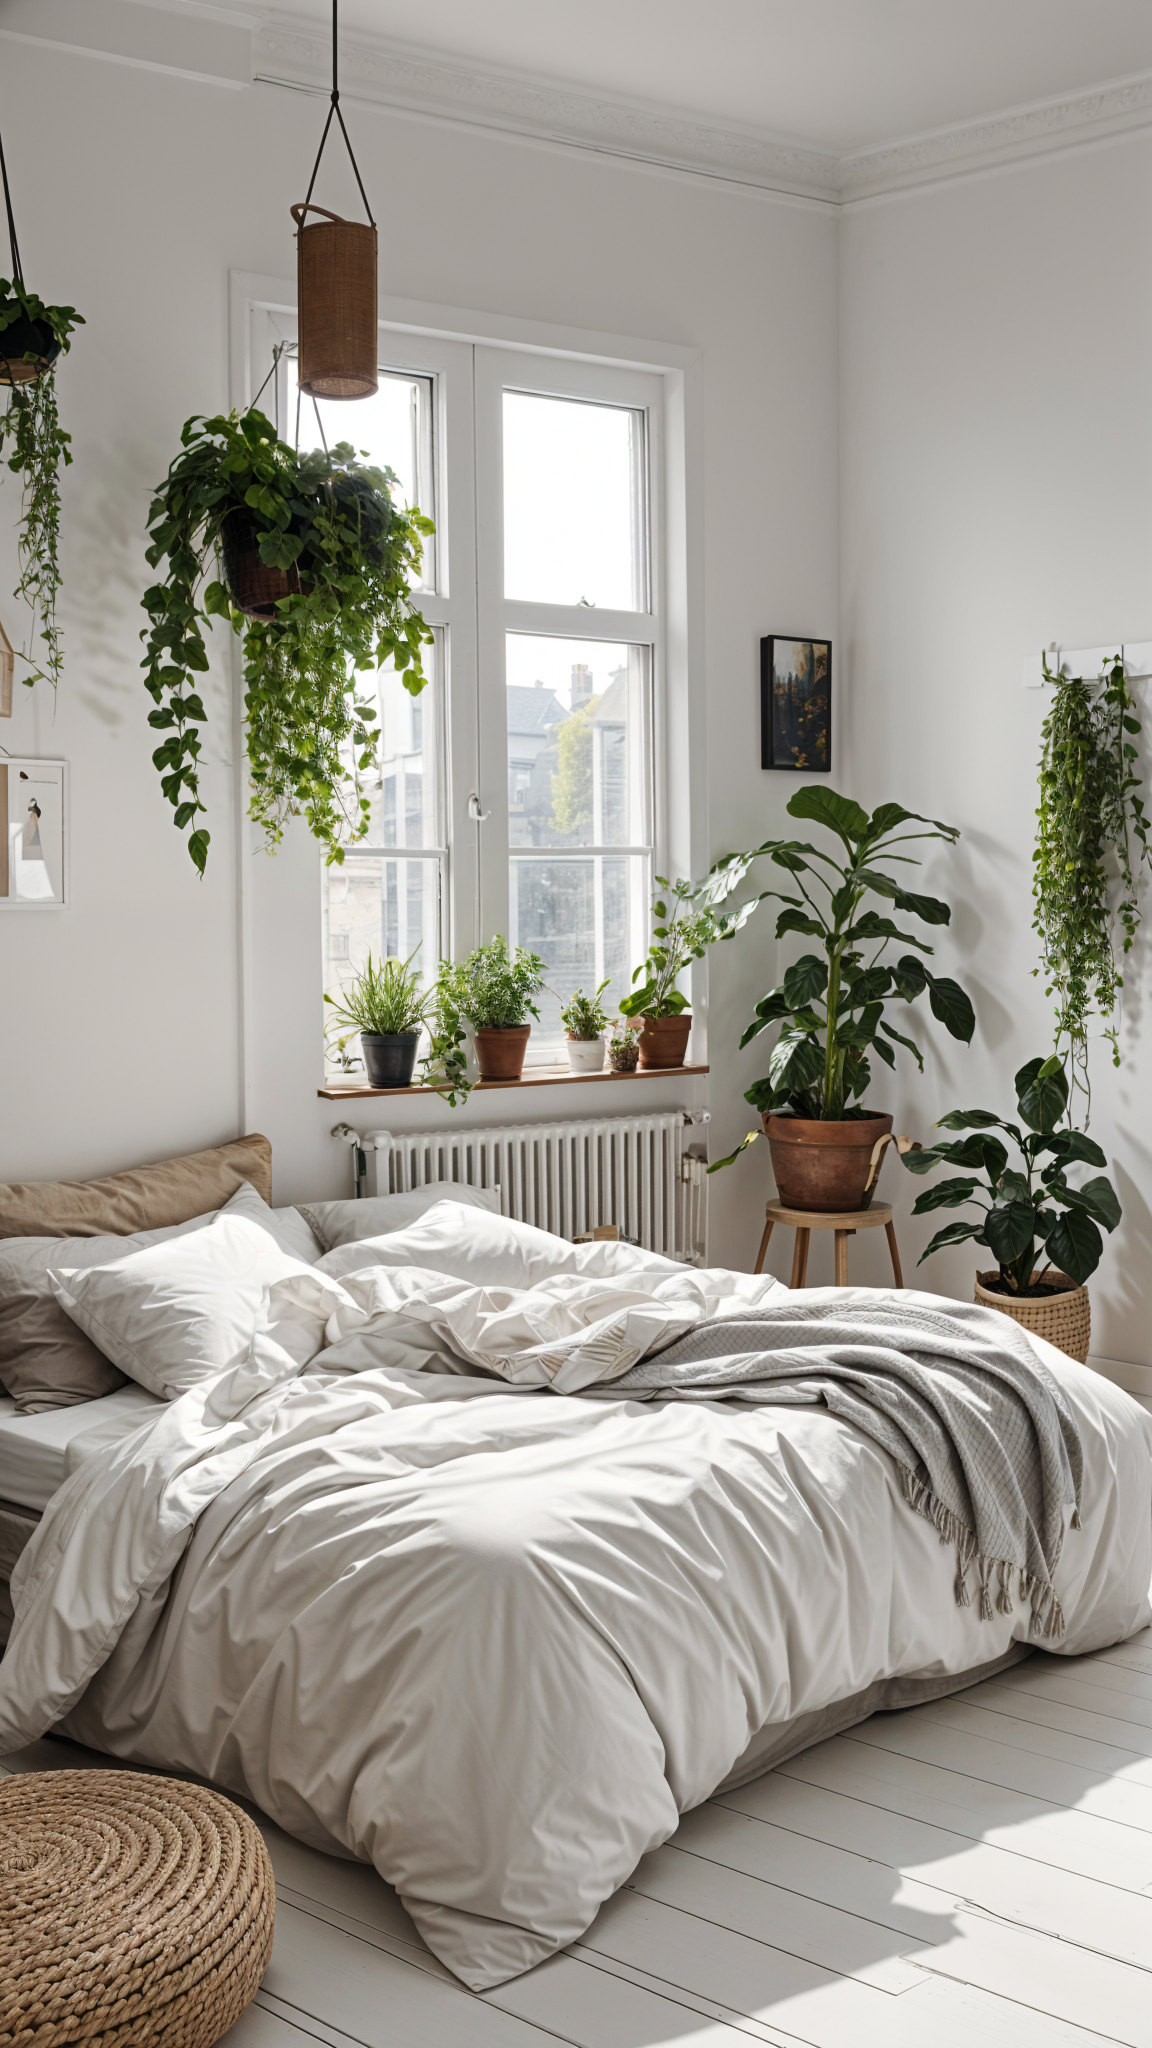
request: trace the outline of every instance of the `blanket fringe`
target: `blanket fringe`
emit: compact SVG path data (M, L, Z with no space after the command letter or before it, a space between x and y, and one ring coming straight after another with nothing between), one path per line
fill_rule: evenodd
M1015 1612L1012 1578L1018 1572L1020 1605L1031 1607L1030 1633L1047 1641L1065 1634L1065 1618L1056 1592L1048 1581L1007 1560L990 1558L978 1551L975 1532L935 1496L927 1482L918 1478L908 1466L900 1465L903 1492L908 1505L937 1530L942 1545L956 1545L955 1601L958 1606L970 1606L971 1598L967 1582L969 1570L975 1563L979 1587L980 1619ZM992 1586L994 1574L999 1582L993 1607ZM1075 1511L1070 1526L1079 1527L1079 1512Z

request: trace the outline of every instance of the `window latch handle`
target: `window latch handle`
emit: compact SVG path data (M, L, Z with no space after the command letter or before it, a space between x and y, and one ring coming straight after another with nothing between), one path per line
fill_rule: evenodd
M478 825L484 822L492 813L482 810L479 795L474 791L468 797L468 813L470 821Z

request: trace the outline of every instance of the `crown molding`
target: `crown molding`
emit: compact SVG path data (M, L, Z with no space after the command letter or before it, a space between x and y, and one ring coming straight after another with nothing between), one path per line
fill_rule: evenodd
M838 186L838 161L834 153L736 124L707 122L686 111L567 88L553 80L445 59L433 52L398 43L341 39L340 87L361 99L420 113L630 157L671 168L728 179L813 199L835 200ZM326 91L331 72L328 40L293 23L272 20L263 23L254 36L253 65L256 80Z

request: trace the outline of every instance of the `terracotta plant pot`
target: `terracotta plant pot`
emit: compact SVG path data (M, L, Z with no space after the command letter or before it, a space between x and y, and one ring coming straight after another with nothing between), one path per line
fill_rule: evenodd
M998 1270L977 1273L974 1295L976 1303L999 1311L1021 1325L1032 1335L1042 1338L1082 1364L1087 1364L1090 1342L1090 1305L1087 1287L1076 1283L1063 1272L1054 1271L1038 1284L1045 1289L1044 1298L1023 1299L991 1290L999 1278Z
M530 1031L530 1025L479 1028L474 1031L474 1041L481 1080L498 1081L517 1080L521 1078Z
M567 1046L569 1065L573 1073L602 1072L605 1062L605 1040L602 1035L591 1039L582 1039L568 1035Z
M669 1069L683 1066L692 1023L691 1012L684 1012L678 1015L659 1018L643 1017L639 1044L639 1065L645 1069Z
M876 1184L864 1199L874 1145L892 1129L892 1115L886 1114L839 1121L807 1120L787 1114L765 1113L762 1120L768 1139L779 1199L787 1207L824 1213L849 1213L868 1206Z
M222 522L221 537L225 580L233 602L246 615L260 619L277 618L277 600L301 592L301 580L296 566L286 570L266 566L258 553L256 522L241 511L232 511Z

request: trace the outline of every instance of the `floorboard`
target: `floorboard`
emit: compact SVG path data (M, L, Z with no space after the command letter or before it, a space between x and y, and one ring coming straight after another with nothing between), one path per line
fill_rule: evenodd
M520 1979L475 1996L429 1952L396 1894L370 1868L312 1851L258 1815L277 1877L275 1954L256 2000L228 2037L229 2048L620 2048L905 2048L1152 2048L1152 1630L1130 1642L1079 1660L1041 1654L960 1696L874 1719L687 1815L670 1843L648 1855L575 1946ZM108 1767L109 1759L49 1738L2 1762L0 1771Z

